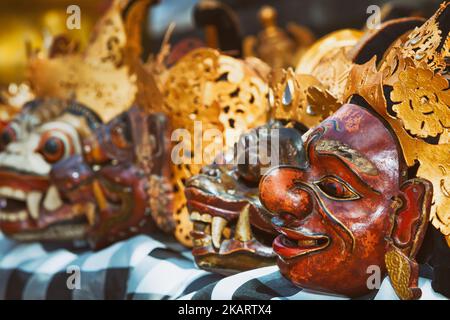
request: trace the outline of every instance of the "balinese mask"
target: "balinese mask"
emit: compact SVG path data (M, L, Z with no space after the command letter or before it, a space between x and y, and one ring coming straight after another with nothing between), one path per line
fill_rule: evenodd
M282 163L298 162L299 153L294 143L302 136L297 128L284 128L280 122L273 122L264 126L259 127L241 136L230 158L218 159L216 163L203 167L200 174L194 176L187 181L185 191L190 218L194 225L194 229L192 233L194 240L193 254L199 267L221 273L228 274L273 264L275 257L271 247L275 233L270 224L270 216L266 210L262 208L258 198L258 184L262 173L267 164L267 159L252 148L267 148L267 156L272 157L271 151L276 153ZM281 150L275 150L270 147L272 143L280 144ZM255 156L255 160L249 160L251 156Z
M351 100L318 126L304 135L303 140L306 161L302 164L272 168L260 181L260 199L265 208L275 214L272 224L280 234L273 243L281 273L297 285L311 290L350 296L360 296L369 292L367 281L371 268L378 267L383 277L388 273L396 293L403 299L419 298L421 293L417 287L418 267L415 257L421 245L429 219L448 238L449 217L448 213L449 163L448 127L450 98L447 79L449 47L448 17L450 6L443 4L434 16L424 24L411 31L412 21L403 20L388 23L367 40L368 47L380 49L390 47L376 65L376 56L363 65L355 65L351 70L345 93ZM368 53L362 47L358 55ZM390 43L383 45L383 39Z
M194 176L187 181L185 193L187 198L190 217L194 224L193 236L194 240L193 254L199 267L205 269L225 274L230 274L276 263L271 246L275 234L267 211L262 207L258 197L258 186L262 174L272 163L263 159L269 155L270 159L275 153L277 163L289 164L302 162L302 153L301 135L309 127L317 124L335 111L339 105L338 100L321 82L313 75L296 74L291 70L286 71L279 69L272 71L269 82L269 93L268 97L272 119L269 123L245 133L231 151L213 164L202 168L200 174ZM358 36L350 31L341 31L347 39L344 45L355 44ZM326 59L330 68L339 60ZM343 42L334 41L336 46L344 49ZM329 45L331 38L320 40ZM323 49L320 53L324 58L327 53ZM343 60L347 65L351 65L351 61ZM277 148L272 148L271 143L276 143ZM315 46L316 52L322 46ZM339 78L345 75L335 75Z
M136 233L155 224L167 231L172 229L174 223L162 217L170 208L170 189L165 182L169 175L167 166L162 166L168 154L168 125L165 116L152 113L161 108L162 98L153 79L145 70L139 58L140 50L140 26L151 1L114 1L97 24L92 38L84 52L58 51L50 50L47 57L41 54L31 57L29 64L29 79L34 95L41 97L58 97L62 100L39 99L27 104L22 113L3 130L2 139L1 167L3 204L1 229L6 234L18 240L57 240L88 239L93 247L97 248ZM69 103L74 95L88 105L89 109L79 103ZM134 101L139 101L142 109L136 107L129 109Z
M83 142L84 158L78 157L72 157L65 161L59 163L52 173L52 177L58 182L59 190L72 197L73 201L77 201L77 197L90 198L94 208L90 213L89 220L89 227L87 237L93 247L99 248L111 243L139 233L147 233L154 230L156 226L166 232L173 232L174 224L172 217L172 193L170 181L170 166L166 166L170 159L170 152L169 127L167 118L162 114L147 114L137 107L133 107L126 112L119 115L108 123L100 127L88 138ZM90 186L81 192L76 189L78 185Z
M25 241L38 240L62 240L82 238L86 230L86 216L91 209L90 203L83 200L75 201L64 197L58 189L58 184L52 178L52 171L58 163L82 153L82 138L88 136L100 122L98 116L86 107L76 103L68 103L57 100L48 99L44 100L34 100L23 107L23 111L4 128L1 135L0 172L0 192L2 199L1 203L0 228L3 233L16 239ZM77 187L82 190L82 185Z

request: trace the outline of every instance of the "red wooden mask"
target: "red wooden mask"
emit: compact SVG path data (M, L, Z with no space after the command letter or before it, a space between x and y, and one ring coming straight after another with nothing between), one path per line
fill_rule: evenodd
M278 256L278 264L283 275L301 287L316 291L353 296L359 296L369 291L367 282L372 266L379 266L383 278L386 273L385 255L394 247L409 258L415 255L424 235L432 194L432 186L428 181L420 179L408 179L407 169L396 141L387 125L376 116L359 105L347 104L304 136L304 147L306 154L306 163L302 168L297 166L284 166L271 169L261 180L259 188L261 202L274 216L272 224L280 234L273 243L274 250ZM416 284L413 275L408 278L413 288ZM417 265L411 264L411 274L417 271Z
M1 137L3 151L0 155L0 195L1 203L0 228L6 235L21 241L61 241L79 239L88 240L93 248L98 248L141 232L153 230L157 226L166 231L172 231L174 225L171 215L171 187L168 181L170 173L167 164L169 154L168 123L166 117L160 114L147 114L135 106L104 125L88 107L51 100L37 100L25 106L24 111L3 130Z
M273 264L275 263L275 256L272 250L271 245L276 233L270 223L271 216L261 205L258 198L258 185L265 162L260 157L256 148L266 145L270 148L270 135L276 127L278 137L280 162L285 163L299 163L301 154L296 145L301 136L297 129L291 128L283 128L280 123L276 122L254 129L242 136L236 146L233 159L224 164L217 163L204 167L199 175L194 176L187 181L185 193L188 200L187 204L194 227L192 234L194 239L193 254L197 263L201 268L224 274L230 274ZM257 155L256 161L249 161L250 154ZM216 161L221 162L222 158Z
M137 107L132 107L95 131L93 135L84 142L85 160L77 164L73 161L62 163L54 173L55 177L64 184L71 180L72 173L89 166L94 171L88 182L91 196L95 204L95 212L92 217L87 237L93 247L97 248L139 233L143 233L154 230L156 226L167 232L173 232L174 222L172 218L172 191L170 183L170 170L167 164L170 154L169 127L167 118L161 114L147 114Z

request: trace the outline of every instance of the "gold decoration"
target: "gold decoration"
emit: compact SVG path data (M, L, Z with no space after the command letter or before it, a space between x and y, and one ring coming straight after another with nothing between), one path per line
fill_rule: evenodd
M438 23L439 19L445 10L449 10L450 5L447 3L442 5L435 15L424 24L408 35L400 38L388 51L377 70L375 57L363 65L355 65L350 72L344 96L345 100L353 94L361 95L381 117L387 120L397 137L407 165L412 166L418 162L419 166L416 176L429 180L433 185L433 198L430 219L434 226L440 230L449 242L450 234L450 116L450 100L449 83L446 77L446 67L443 63L449 60L450 54L448 49L449 35L442 35ZM390 97L393 103L392 110L395 114L389 114L383 88L385 84L393 87ZM438 138L436 142L430 143L424 138Z
M272 72L270 80L269 101L273 118L299 122L309 128L314 127L327 117L337 110L340 105L337 101L323 86L314 76L295 74L292 69L285 70L283 69L277 69Z
M428 146L422 149L424 154L421 154L419 158L420 164L417 174L418 176L428 180L433 184L433 200L434 204L431 208L430 219L434 226L438 229L449 239L450 233L450 154L450 144L445 144Z
M377 109L376 111L382 115L388 117L388 114L386 110L386 99L383 90L383 73L378 71L376 67L376 57L371 57L373 58L363 65L354 65L350 71L344 94L344 99L347 100L351 95L356 94L361 96L373 107Z
M396 248L392 248L385 254L385 261L389 276L390 281L398 297L403 300L407 300L416 299L420 298L421 294L421 290L417 286L416 276L414 273L418 271L412 269L418 266L406 256L406 255Z
M28 85L24 83L17 84L11 83L8 88L0 92L0 121L6 122L12 119L13 116L20 111L23 104L34 99L34 95L31 91Z
M65 99L74 98L97 112L104 121L108 121L121 112L129 108L132 103L137 99L143 108L157 110L161 101L156 94L152 100L136 94L144 92L154 92L155 85L151 78L144 70L139 58L140 50L140 29L148 7L154 0L132 1L114 0L108 10L96 24L93 35L85 51L78 54L70 54L49 58L42 57L35 55L30 58L28 69L28 79L35 94L42 97L49 96ZM125 8L128 16L123 17ZM138 90L145 87L147 90ZM130 8L126 7L130 3Z
M448 82L445 78L438 74L435 75L432 71L428 69L408 67L407 69L399 74L399 79L393 86L393 90L391 94L391 98L393 102L399 102L392 107L396 114L403 122L405 129L409 130L411 134L424 138L431 136L436 136L442 133L444 129L450 127L450 117L446 117L449 113L448 109L450 105L450 94L444 91L448 89Z
M446 70L447 66L446 55L448 58L449 50L449 35L445 35L447 40L442 49L438 52L438 48L442 41L442 32L439 28L438 17L442 14L446 7L444 3L438 10L426 23L419 27L417 27L408 35L408 39L403 46L404 55L411 57L418 62L425 62L431 71L441 72Z
M303 53L314 41L314 37L310 30L305 27L297 25L294 23L289 23L286 31L277 26L277 12L272 6L263 6L259 11L259 19L264 29L256 36L249 36L244 39L243 45L244 57L255 56L260 58L274 68L285 68L295 66Z
M297 65L295 73L311 75L318 79L329 92L341 102L343 102L342 98L344 91L347 78L352 66L351 54L351 50L362 36L362 32L351 29L345 29L333 32L323 37L316 42L306 51Z
M336 111L342 103L343 94L346 82L352 63L349 52L361 36L361 32L347 29L332 33L320 39L306 51L297 67L296 72L292 70L274 69L270 78L269 102L271 109L272 118L297 121L309 128L316 126L327 117Z
M195 155L193 150L200 150L203 154L205 146L212 141L203 141L203 145L199 149L195 149L194 143L198 143L202 137L195 137L194 126L194 121L200 121L203 130L216 129L223 134L223 141L224 151L233 146L241 134L254 127L263 124L267 121L268 109L266 97L268 89L266 81L261 74L268 67L261 61L253 58L250 63L224 55L213 49L203 48L192 51L183 57L172 67L166 70L162 70L158 78L158 85L164 97L163 111L170 116L173 129L183 128L188 130L192 138L185 160L191 160L195 161L198 156L204 161L200 163L173 165L174 174L173 181L175 188L174 206L177 225L175 236L181 243L190 246L192 241L190 235L192 224L189 219L184 192L184 183L190 176L199 173L200 168L214 160L203 158L210 155ZM161 66L152 66L153 70L161 70Z
M383 72L383 83L386 85L392 86L398 81L398 77L400 73L410 66L415 66L414 62L411 58L403 56L402 48L400 47L402 43L402 39L398 39L392 47L386 54L381 64L379 69Z

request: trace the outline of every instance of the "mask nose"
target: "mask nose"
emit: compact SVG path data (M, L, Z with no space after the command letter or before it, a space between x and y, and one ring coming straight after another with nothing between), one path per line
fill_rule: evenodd
M301 182L304 178L304 173L301 169L286 167L279 167L271 170L262 178L259 189L261 202L271 213L278 214L288 213L299 219L303 219L311 213L313 208L313 199L309 192L304 188L302 186Z

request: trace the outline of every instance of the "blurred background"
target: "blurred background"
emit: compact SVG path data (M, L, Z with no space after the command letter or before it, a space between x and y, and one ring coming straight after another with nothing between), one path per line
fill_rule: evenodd
M26 60L26 42L34 48L43 47L49 35L64 33L79 41L81 48L86 44L95 21L107 7L110 0L0 0L0 86L12 82L19 82L23 79ZM369 5L378 5L382 7L389 2L389 10L384 11L386 18L413 15L430 15L438 6L441 0L398 0L394 1L380 0L222 0L224 4L228 5L236 15L239 28L239 36L243 39L249 35L256 35L263 29L257 13L263 5L271 5L276 9L278 26L282 28L293 22L309 29L316 38L337 29L348 28L363 29L369 15L366 11ZM201 39L205 37L205 27L196 26L193 17L193 9L199 0L160 0L158 4L154 5L150 10L143 41L145 50L144 55L157 52L169 24L175 21L176 27L171 38L171 43L187 37L196 37ZM81 30L66 30L67 6L77 4L81 10Z

